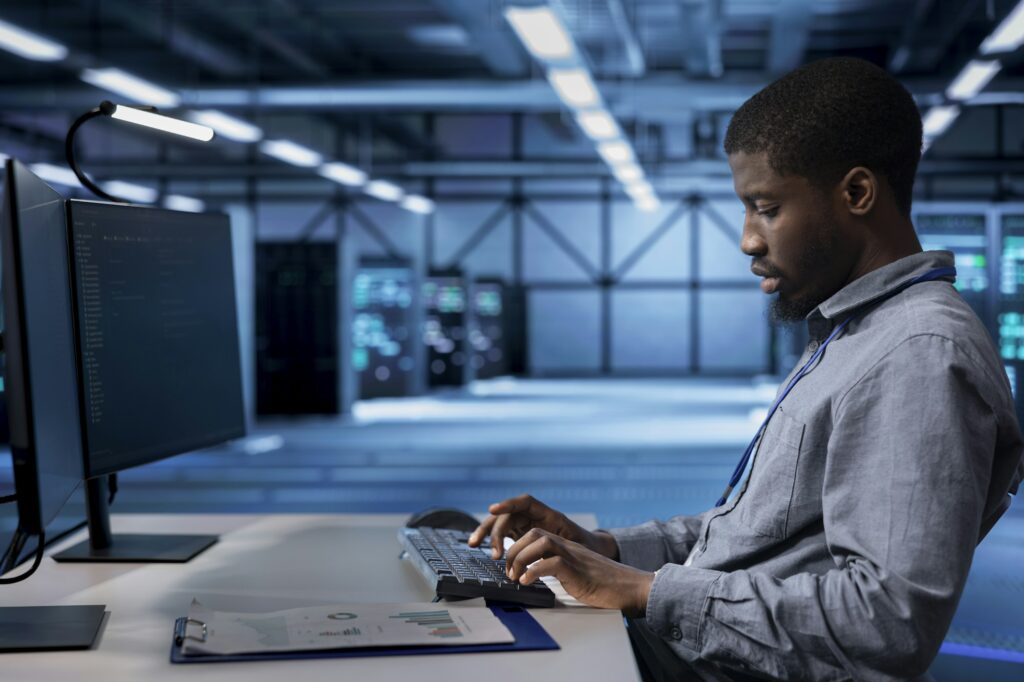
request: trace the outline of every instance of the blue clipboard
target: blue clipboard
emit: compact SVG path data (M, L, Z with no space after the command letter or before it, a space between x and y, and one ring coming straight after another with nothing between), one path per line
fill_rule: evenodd
M487 605L492 611L508 628L516 639L514 643L469 645L465 646L420 646L374 647L327 650L220 655L206 654L185 656L176 640L172 640L170 659L171 663L205 663L361 657L452 654L542 650L556 650L560 647L531 615L528 611L518 605L491 603ZM175 635L183 629L186 618L179 618L175 625Z

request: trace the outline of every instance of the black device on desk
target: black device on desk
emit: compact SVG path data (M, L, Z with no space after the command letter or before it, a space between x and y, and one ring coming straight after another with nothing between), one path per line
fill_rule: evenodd
M106 483L109 474L245 435L245 430L230 224L226 214L180 212L156 208L70 199L67 209L79 370L79 401L83 435L89 539L54 556L56 561L143 562L185 562L217 541L214 535L110 534Z
M5 164L4 209L0 221L0 244L4 309L5 385L9 408L10 440L19 524L0 562L0 573L8 573L15 567L29 537L37 537L33 566L17 576L1 580L9 584L26 578L40 565L45 545L46 530L83 479L81 432L77 409L77 390L67 240L63 198L19 162L9 158ZM98 633L106 608L101 605L0 607L0 652L9 652L89 648Z
M522 604L527 606L550 607L555 605L555 595L543 582L537 581L530 585L522 585L509 579L505 572L505 561L492 559L489 538L478 547L470 547L467 543L470 533L479 523L469 514L450 509L432 509L412 516L408 526L399 530L399 541L406 556L434 589L438 597L461 598L483 597L490 600Z

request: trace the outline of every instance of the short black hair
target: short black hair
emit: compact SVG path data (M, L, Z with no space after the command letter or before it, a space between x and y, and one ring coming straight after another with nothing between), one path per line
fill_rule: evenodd
M735 113L728 127L724 142L725 153L767 153L769 165L781 175L798 175L823 188L840 181L851 168L862 166L885 178L891 188L900 211L908 217L910 213L913 185L922 147L922 125L920 113L910 93L893 77L881 68L862 59L838 57L811 62L778 79L747 100Z

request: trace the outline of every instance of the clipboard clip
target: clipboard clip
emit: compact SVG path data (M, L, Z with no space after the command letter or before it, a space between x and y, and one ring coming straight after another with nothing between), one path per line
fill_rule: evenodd
M187 639L191 639L200 643L205 643L208 635L208 629L206 623L194 618L187 617L177 618L175 629L175 643L179 646ZM201 636L199 637L188 633L187 629L190 624L201 627Z

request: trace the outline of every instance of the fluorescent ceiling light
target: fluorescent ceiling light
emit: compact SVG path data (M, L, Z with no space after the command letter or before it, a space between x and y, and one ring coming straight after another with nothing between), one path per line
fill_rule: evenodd
M263 138L263 132L259 127L216 110L191 111L187 115L192 121L211 128L223 137L237 142L248 143L257 142Z
M635 203L636 207L641 211L650 213L656 211L660 208L661 203L657 197L652 196L637 200Z
M580 126L589 137L594 140L608 140L619 136L619 128L614 119L607 111L601 110L591 111L579 112L576 117Z
M560 19L548 5L537 7L512 7L505 10L505 16L519 38L534 57L541 61L565 60L571 58L574 53L573 42Z
M39 177L47 182L70 187L81 187L81 184L74 172L68 168L47 163L37 163L30 166L31 170Z
M1015 51L1024 41L1024 0L1017 5L998 26L992 34L982 42L980 49L981 53L986 55L994 53Z
M629 162L617 164L611 166L612 173L619 181L625 184L641 180L644 176L643 171L637 163Z
M367 181L367 174L362 170L341 162L331 162L323 165L318 172L321 176L344 185L351 186L361 186Z
M182 195L170 194L164 197L163 206L173 210L198 213L205 210L205 204L202 200Z
M600 104L600 96L588 72L581 68L570 68L566 69L551 69L548 73L548 80L562 101L571 108L576 109L592 108Z
M151 128L201 141L210 141L214 135L214 131L209 127L154 113L123 105L115 105L111 114L112 118Z
M926 138L932 138L940 136L950 127L957 117L959 113L959 107L955 105L944 105L932 107L926 114L923 121L923 136Z
M425 197L414 195L407 195L401 202L401 207L412 212L423 214L431 214L435 209L435 205L433 201Z
M177 107L180 102L180 97L175 93L138 77L116 68L107 68L103 69L86 69L79 75L82 80L96 87L110 91L143 104L159 107Z
M640 181L640 182L628 184L624 186L624 189L627 194L636 201L638 201L643 198L654 197L654 191L652 186L646 181Z
M1000 70L1001 66L999 61L988 61L970 60L957 76L946 91L946 95L949 99L961 101L973 98L985 87Z
M127 199L134 202L143 203L154 203L159 195L156 189L118 180L111 180L103 184L103 189L115 197Z
M265 140L260 145L260 150L268 155L290 164L302 167L312 167L320 165L322 161L322 155L312 150L287 140Z
M371 196L386 201L399 201L404 196L404 190L393 183L383 180L372 180L365 186L364 191Z
M411 40L419 45L437 48L464 48L470 45L471 41L469 35L463 27L453 24L429 25L415 26L407 29L406 34Z
M21 57L38 61L59 61L65 59L69 50L64 46L8 23L0 20L0 47Z
M633 153L629 144L622 140L599 143L597 150L601 157L610 165L623 164L633 160Z

